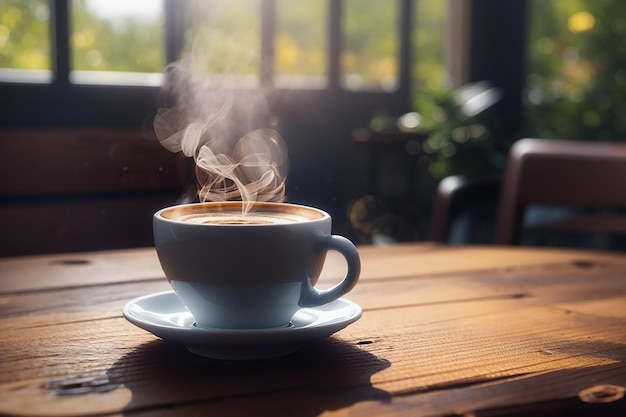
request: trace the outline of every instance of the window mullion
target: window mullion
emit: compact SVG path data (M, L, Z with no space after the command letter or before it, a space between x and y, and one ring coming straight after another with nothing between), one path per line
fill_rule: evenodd
M274 74L274 42L276 27L276 0L261 0L261 8L260 12L261 22L261 58L259 63L260 67L259 72L261 86L272 86Z
M343 0L329 0L328 38L328 72L329 88L332 90L338 90L340 87L340 75L341 77L340 61L342 46L341 24Z
M445 55L445 64L449 76L456 85L462 85L468 83L470 79L470 43L471 35L470 30L471 26L470 22L471 18L471 5L470 0L448 0L448 10L446 34Z
M70 61L70 48L69 41L70 37L69 0L51 0L50 5L51 18L50 31L53 77L53 83L57 85L65 85L69 84Z
M164 14L165 57L167 64L171 63L180 59L184 48L185 26L185 12L189 2L182 2L179 0L163 0Z
M398 60L399 64L398 73L398 87L399 91L409 91L411 87L411 66L412 62L411 57L411 42L412 20L412 0L400 0L399 15L399 24L398 26L400 31L399 36L399 55Z

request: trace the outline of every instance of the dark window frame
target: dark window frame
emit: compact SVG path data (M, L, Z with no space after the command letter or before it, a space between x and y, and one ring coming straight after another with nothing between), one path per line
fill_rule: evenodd
M71 51L69 44L71 26L69 0L50 0L50 20L52 67L52 79L50 83L31 84L27 83L0 82L0 94L11 99L0 102L0 126L87 126L98 125L133 126L146 120L154 109L158 100L159 88L150 86L73 84L70 80ZM347 91L340 86L341 22L342 0L329 0L329 22L328 33L329 45L328 88L317 90L284 89L290 96L309 96L333 99L342 96L359 96L359 100L389 102L391 97L408 107L410 98L410 60L411 0L398 0L399 49L398 53L399 69L397 90L393 92L363 91ZM180 58L184 44L184 9L178 0L164 0L165 31L164 47L167 64ZM271 87L273 76L273 41L276 0L261 0L261 41L262 57L259 70L261 87ZM281 88L272 88L272 94L281 95Z
M0 96L11 98L0 102L0 126L136 126L149 119L158 102L159 88L147 86L71 84L70 79L70 35L69 0L51 0L51 46L53 58L51 83L37 84L0 82ZM466 10L460 18L464 23L461 27L450 26L449 35L455 44L447 47L449 54L463 53L466 58L460 63L461 68L450 68L453 72L465 74L457 81L466 82L489 80L504 91L504 99L498 106L506 125L505 131L514 132L521 124L521 101L519 97L523 87L526 10L526 0L449 0L449 6ZM340 86L341 20L343 0L329 0L329 49L328 88L321 90L288 90L292 101L300 97L312 97L316 100L332 100L380 103L380 107L389 109L390 115L411 109L411 33L413 0L398 0L399 52L398 88L396 92L348 91ZM165 32L164 46L167 63L179 59L184 43L184 11L179 0L164 0ZM262 0L262 49L265 59L261 60L260 76L262 85L269 86L272 78L274 13L276 0ZM274 88L272 93L281 97L281 89ZM500 66L506 62L505 72Z

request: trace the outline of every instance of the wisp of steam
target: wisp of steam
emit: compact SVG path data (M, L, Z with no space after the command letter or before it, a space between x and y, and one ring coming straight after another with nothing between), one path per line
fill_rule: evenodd
M202 53L193 45L188 55L168 67L162 93L169 100L168 107L159 109L154 120L154 129L157 137L163 146L171 152L181 152L187 157L194 158L199 200L203 202L213 201L240 200L244 202L243 213L247 212L255 201L283 201L285 194L285 182L288 164L286 147L279 133L267 127L267 104L259 89L256 93L236 87L237 77L233 75L209 75L203 68L211 57L206 55L206 47L211 41L204 38ZM233 67L230 74L237 74Z

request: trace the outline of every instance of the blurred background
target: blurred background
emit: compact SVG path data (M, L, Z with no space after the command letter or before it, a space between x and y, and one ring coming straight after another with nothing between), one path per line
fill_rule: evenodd
M168 100L159 92L167 65L194 51L207 51L202 67L208 79L223 74L238 76L237 94L262 92L270 109L258 125L273 127L282 134L289 149L290 173L287 182L287 201L324 208L334 216L334 228L357 243L382 243L428 239L437 187L442 179L452 175L498 178L504 170L511 144L525 137L617 142L626 136L626 49L626 3L619 0L311 0L305 1L269 0L0 0L0 225L3 229L0 256L151 245L151 214L158 208L178 202L193 183L188 161L163 149L152 135L151 120L157 108ZM488 231L476 239L488 243Z

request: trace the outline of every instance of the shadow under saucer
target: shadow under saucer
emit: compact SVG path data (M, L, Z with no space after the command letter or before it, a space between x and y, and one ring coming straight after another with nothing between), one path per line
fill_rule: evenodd
M340 409L362 401L388 401L390 394L371 385L371 376L390 366L388 361L378 358L365 350L373 345L359 345L332 338L328 338L305 346L293 354L279 358L253 361L224 361L199 357L188 352L183 346L158 340L141 345L134 351L122 357L107 371L110 381L124 386L132 392L132 398L126 407L126 411L157 410L165 414L192 416L197 415L220 415L239 416L262 415L308 417L317 416L323 411Z

